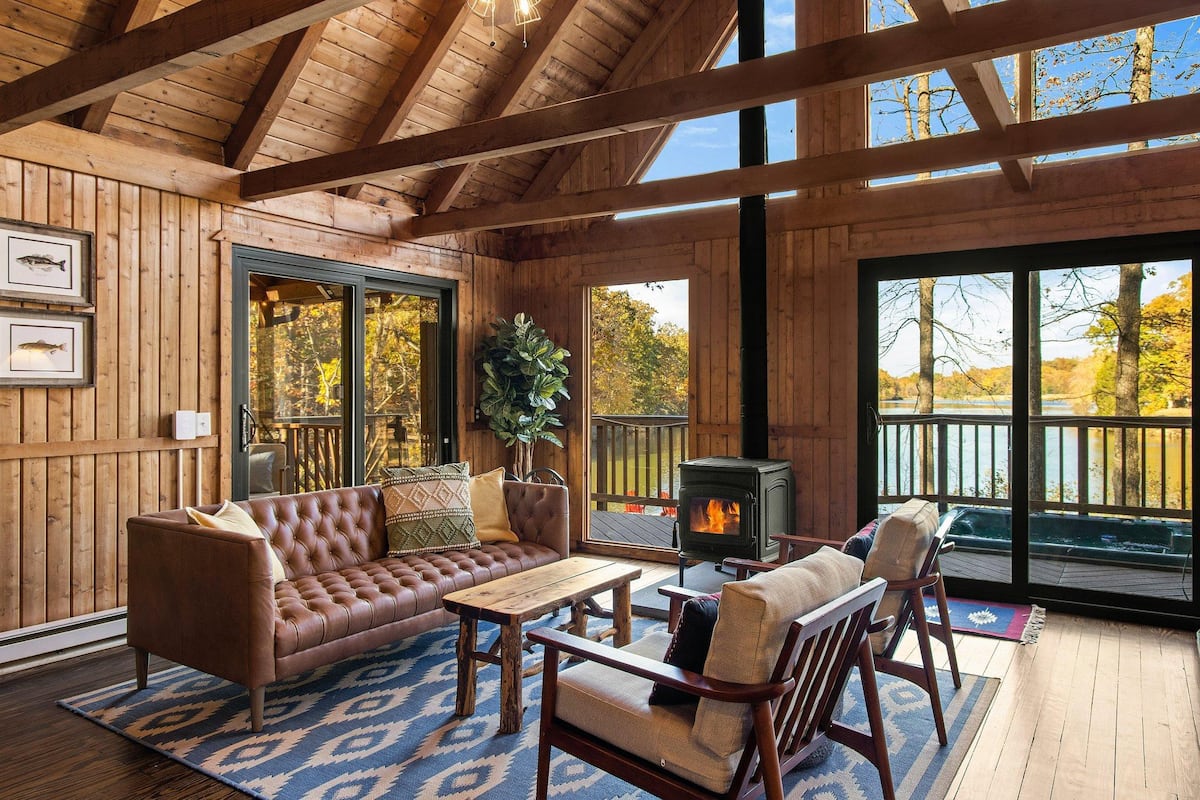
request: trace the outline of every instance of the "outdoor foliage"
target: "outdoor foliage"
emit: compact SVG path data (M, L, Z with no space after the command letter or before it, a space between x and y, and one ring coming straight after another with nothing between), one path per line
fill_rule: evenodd
M1152 299L1142 307L1139 367L1141 377L1138 404L1142 415L1160 413L1168 409L1191 409L1191 332L1192 328L1191 287L1191 272L1171 283L1171 290ZM1115 414L1115 344L1117 337L1117 319L1110 303L1105 303L1096 321L1088 331L1088 337L1095 343L1097 360L1092 398L1100 414Z
M654 323L655 308L651 304L632 298L627 292L606 287L595 287L591 293L591 333L592 359L591 402L593 414L612 415L687 415L688 355L688 332L669 323L657 328Z

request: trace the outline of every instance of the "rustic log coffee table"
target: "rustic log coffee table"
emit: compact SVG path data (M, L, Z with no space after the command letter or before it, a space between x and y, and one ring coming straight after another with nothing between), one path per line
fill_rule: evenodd
M596 615L600 610L591 598L606 590L613 590L613 627L592 638L599 640L611 636L618 647L628 644L631 639L630 583L642 574L639 567L580 557L567 559L447 594L443 599L444 608L460 616L459 633L456 649L458 676L455 713L461 717L474 714L477 662L499 664L501 671L501 698L500 733L512 733L522 729L522 624L568 606L572 609L568 629L577 635L586 636L588 611ZM499 623L501 632L498 641L487 651L476 650L478 620ZM540 671L540 667L530 669L529 674Z

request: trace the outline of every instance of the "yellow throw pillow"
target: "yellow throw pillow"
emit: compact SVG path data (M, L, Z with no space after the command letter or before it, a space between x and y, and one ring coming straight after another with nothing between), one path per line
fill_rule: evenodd
M266 540L264 533L254 520L245 510L226 499L220 509L214 514L207 514L191 507L185 509L189 518L198 525L209 528L240 532L250 535L255 535ZM267 549L271 562L273 579L276 584L286 579L286 574L282 563L268 540Z
M480 542L487 543L509 542L514 543L519 541L519 537L511 530L503 488L504 468L497 468L489 472L470 477L470 502L476 528L476 534Z

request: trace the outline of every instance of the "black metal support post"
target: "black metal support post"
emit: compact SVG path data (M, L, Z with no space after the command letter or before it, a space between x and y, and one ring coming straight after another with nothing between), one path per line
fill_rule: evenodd
M765 194L741 198L739 204L739 274L741 286L741 404L742 456L749 458L767 458L769 438L768 416L767 283L767 263ZM765 23L764 0L738 0L739 62L763 57L765 50ZM760 106L739 111L739 135L740 165L744 167L761 165L767 162L765 107Z

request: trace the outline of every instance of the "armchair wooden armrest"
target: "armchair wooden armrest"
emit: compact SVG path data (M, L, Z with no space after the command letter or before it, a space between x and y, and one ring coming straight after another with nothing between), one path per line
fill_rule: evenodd
M726 568L731 568L735 570L735 576L737 580L745 580L752 573L758 573L773 570L781 566L781 564L740 558L727 558L722 561L722 566Z
M943 540L939 550L939 555L942 555L951 552L955 549L955 542Z
M789 534L772 534L770 538L781 545L781 554L780 559L783 564L795 560L802 555L808 555L824 546L841 547L843 543L835 540Z
M868 634L882 633L894 627L896 620L894 616L890 616L879 619L873 620L867 630Z
M658 588L659 594L669 598L668 631L675 632L683 605L687 600L705 595L707 593L681 586L666 585Z
M916 589L923 589L937 584L940 578L940 573L932 573L932 574L911 579L899 580L888 580L888 591L906 591Z
M794 679L790 677L778 682L747 684L723 681L707 678L701 674L685 670L642 656L550 628L538 628L527 633L530 640L544 645L548 649L543 663L546 671L557 670L558 659L552 651L557 651L598 663L623 672L651 680L693 695L734 703L751 703L769 701L781 696L793 688Z

